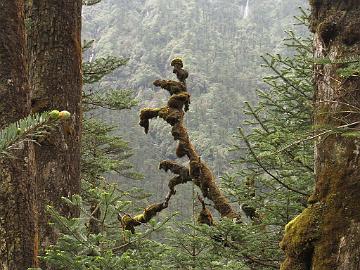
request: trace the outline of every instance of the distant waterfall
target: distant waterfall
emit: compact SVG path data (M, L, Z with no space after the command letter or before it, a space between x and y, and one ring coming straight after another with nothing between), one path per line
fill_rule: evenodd
M247 0L246 7L245 8L243 17L244 19L248 17L249 11L249 0Z

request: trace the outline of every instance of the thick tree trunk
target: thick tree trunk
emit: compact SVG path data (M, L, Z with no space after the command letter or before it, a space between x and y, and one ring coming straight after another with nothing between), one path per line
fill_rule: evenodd
M326 270L332 269L345 270L360 270L360 139L341 134L327 133L317 139L315 152L316 184L315 192L309 200L310 206L300 215L287 225L285 235L281 244L286 253L286 259L281 269L285 270L299 270L303 269ZM312 29L315 34L315 57L327 57L333 62L338 62L353 56L359 57L360 51L360 4L358 0L337 1L331 0L310 0L312 11ZM351 76L339 76L339 68L349 67L349 64L338 64L316 65L315 70L316 93L315 98L315 126L335 127L344 126L349 130L359 131L360 91L360 78L358 72Z
M0 269L11 270L22 270L31 267L37 267L37 253L38 241L35 196L35 158L33 144L25 143L11 153L14 158L6 160L0 160ZM0 116L0 130L8 124L16 121L28 115L30 111L30 90L26 74L25 49L24 2L20 0L0 0Z
M71 209L64 204L61 198L63 196L67 197L80 192L80 142L81 120L81 90L82 86L81 57L81 42L80 38L81 26L81 0L33 0L28 9L29 23L28 40L30 76L30 84L33 92L32 103L32 112L39 112L53 109L68 110L71 114L71 118L66 121L45 140L36 149L38 197L40 213L40 241L43 248L56 239L56 234L48 224L48 218L44 210L46 205L52 205L64 215L77 215L77 209Z

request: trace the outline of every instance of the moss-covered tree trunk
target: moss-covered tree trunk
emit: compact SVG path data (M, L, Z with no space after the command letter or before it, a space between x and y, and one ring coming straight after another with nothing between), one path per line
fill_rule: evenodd
M80 159L81 99L82 78L81 65L81 41L80 37L81 27L81 0L32 0L27 10L28 14L28 40L30 79L30 84L32 88L32 112L39 112L53 109L66 110L71 113L71 118L67 120L43 141L40 146L36 148L38 196L40 216L40 239L42 248L55 240L57 236L48 224L48 218L44 210L46 205L53 205L62 214L66 216L77 214L75 209L71 209L65 205L61 199L62 195L66 197L79 192L80 186Z
M36 224L35 185L35 158L33 145L29 143L24 143L10 153L14 157L6 160L0 160L0 269L21 270L37 266L37 245L38 247ZM3 0L0 3L0 130L10 123L14 122L28 115L30 111L30 90L26 73L25 50L24 1L18 0L7 1Z
M337 127L337 132L328 132L317 138L315 149L315 160L316 186L315 191L309 200L309 207L300 215L287 225L286 232L281 244L286 253L286 259L282 265L281 270L300 270L304 269L325 270L333 269L344 270L360 270L360 139L351 135L350 131L358 132L360 128L359 120L360 102L360 79L358 70L352 73L349 69L349 74L341 76L339 70L346 68L351 68L351 62L338 64L347 58L355 56L358 58L360 53L360 2L355 0L342 1L326 0L322 1L312 0L311 4L312 22L311 27L314 34L315 58L328 58L334 63L315 66L315 126L333 129Z

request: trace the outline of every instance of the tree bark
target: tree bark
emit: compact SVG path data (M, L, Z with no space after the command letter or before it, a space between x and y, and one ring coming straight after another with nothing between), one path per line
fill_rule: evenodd
M329 58L332 63L315 66L315 79L314 124L318 127L329 127L334 128L342 126L339 132L328 133L317 138L315 149L315 163L316 185L314 194L309 199L309 207L286 226L286 232L281 244L286 254L286 259L282 265L281 270L300 270L304 269L323 270L333 269L350 270L360 270L360 205L359 201L360 187L360 141L358 137L347 136L343 131L359 131L360 85L360 78L358 73L340 76L339 69L349 67L350 63L343 63L350 57L359 57L360 51L360 5L358 0L337 1L329 0L311 0L311 29L315 33L314 44L316 58Z
M11 153L14 158L0 161L0 269L13 270L21 270L38 266L37 257L38 240L35 193L35 163L34 146L30 143L24 143ZM24 0L0 0L0 102L0 130L9 124L27 116L30 112L30 89L27 77L25 55Z
M38 198L40 213L40 239L42 248L55 241L57 237L53 229L48 224L48 217L45 212L46 205L53 205L62 215L69 216L77 215L77 209L71 209L62 201L61 197L68 197L74 194L78 194L80 190L80 149L81 115L82 72L81 67L82 62L80 33L81 29L81 0L33 0L28 9L29 22L28 41L30 76L30 84L32 88L32 112L40 112L53 109L66 110L71 113L71 118L67 120L36 148Z

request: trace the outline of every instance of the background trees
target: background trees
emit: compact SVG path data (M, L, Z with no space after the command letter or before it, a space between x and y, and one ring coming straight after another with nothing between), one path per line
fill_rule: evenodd
M306 194L310 192L313 178L311 144L301 143L290 146L293 142L312 134L311 117L312 84L309 78L313 62L311 58L311 39L297 37L293 33L289 33L288 48L285 55L268 55L265 62L270 74L265 80L267 86L263 85L259 92L260 106L246 106L250 124L255 129L251 132L247 127L237 143L238 151L232 153L234 157L240 156L241 163L234 168L239 172L237 177L232 176L226 177L225 187L236 207L246 209L244 216L244 224L235 224L226 220L216 222L215 227L198 226L196 222L199 211L195 188L191 188L187 199L180 195L185 191L180 189L174 198L179 197L177 202L172 201L173 209L191 209L182 211L183 216L190 212L191 216L180 218L184 223L166 224L154 222L136 230L137 234L131 235L124 233L125 237L121 240L117 234L107 233L110 228L103 228L100 237L105 245L100 245L88 234L83 220L88 220L85 214L81 220L66 220L66 224L73 225L74 230L69 230L58 222L64 234L64 239L71 239L72 243L78 247L75 258L72 249L62 240L48 252L47 260L74 269L80 265L77 261L90 263L97 259L96 267L115 266L121 269L133 269L159 267L171 269L203 269L209 267L216 269L277 269L283 256L277 244L282 236L284 225L298 213L306 203ZM222 108L222 105L237 101L233 93L221 92L218 110L212 108L216 97L215 93L202 95L203 101L210 107L198 112L202 119L192 122L192 112L194 100L186 117L188 123L197 124L206 130L211 129L215 137L218 130L213 124L223 125L217 118L219 111L225 116L237 107ZM135 160L145 172L147 181L143 185L147 191L151 191L155 185L163 185L160 179L149 177L150 165L155 162L146 158L146 148L153 155L153 148L159 148L161 152L154 151L158 155L168 155L168 147L175 147L171 144L164 150L150 142L150 148L140 143L135 148L141 147L141 159L135 156ZM207 151L216 161L217 157L212 151L214 142L212 136L204 136L195 126L195 133L205 137L195 142L196 147L200 146L200 151ZM149 105L164 104L161 93L147 95ZM110 86L116 75L110 75L98 83L102 86ZM98 251L89 258L87 246L81 243L82 238ZM149 135L155 139L161 133L170 132L165 129L161 129L152 134L150 129ZM130 131L136 132L137 122L133 126L121 128L126 133ZM96 62L96 51L90 47L87 53ZM103 110L103 120L108 120L112 116ZM118 176L111 177L124 185L125 180ZM161 239L161 243L145 239L151 235L155 239ZM81 228L81 238L75 229L80 222ZM164 197L164 191L156 190L157 196ZM115 121L127 119L128 113ZM109 218L104 224L111 224L113 219ZM106 198L99 198L102 206ZM110 234L115 242L108 242ZM65 254L59 255L59 250L65 250ZM208 158L212 160L211 156L204 155L204 160ZM226 137L227 133L222 132L222 139ZM153 128L158 122L151 122ZM106 197L111 202L112 195ZM102 217L106 212L101 209ZM160 229L159 233L150 233ZM120 211L127 209L119 207ZM249 152L243 151L248 147ZM207 119L214 119L211 123Z
M247 18L243 18L246 1L202 1L172 2L159 0L153 1L113 1L109 0L90 7L85 7L83 14L84 20L83 37L96 40L89 50L94 58L109 55L128 57L129 61L125 67L104 78L100 85L135 89L139 107L155 107L165 102L167 98L165 94L151 86L154 79L168 76L167 63L178 56L184 60L186 68L191 69L192 73L188 80L189 90L194 99L186 121L190 135L202 156L213 169L216 176L220 176L231 167L229 162L234 156L228 150L231 145L235 143L233 136L237 131L238 123L245 118L241 112L244 101L256 101L255 89L262 85L261 78L267 72L260 66L262 62L260 56L266 51L276 53L285 50L279 45L284 36L283 31L292 26L292 16L298 12L294 6L304 4L304 0L295 2L281 1L250 1L250 12ZM160 121L155 122L148 136L144 136L138 125L137 107L128 113L104 113L102 118L113 124L122 123L119 131L135 150L132 159L139 170L153 181L139 184L150 191L154 190L154 200L162 200L157 194L166 193L167 187L167 176L156 169L159 156L175 159L172 149L176 146L168 135L170 129ZM174 198L177 205L181 205L181 215L187 216L191 215L191 192L184 190L182 197ZM125 183L136 184L125 179L117 179ZM211 126L206 120L212 119Z

